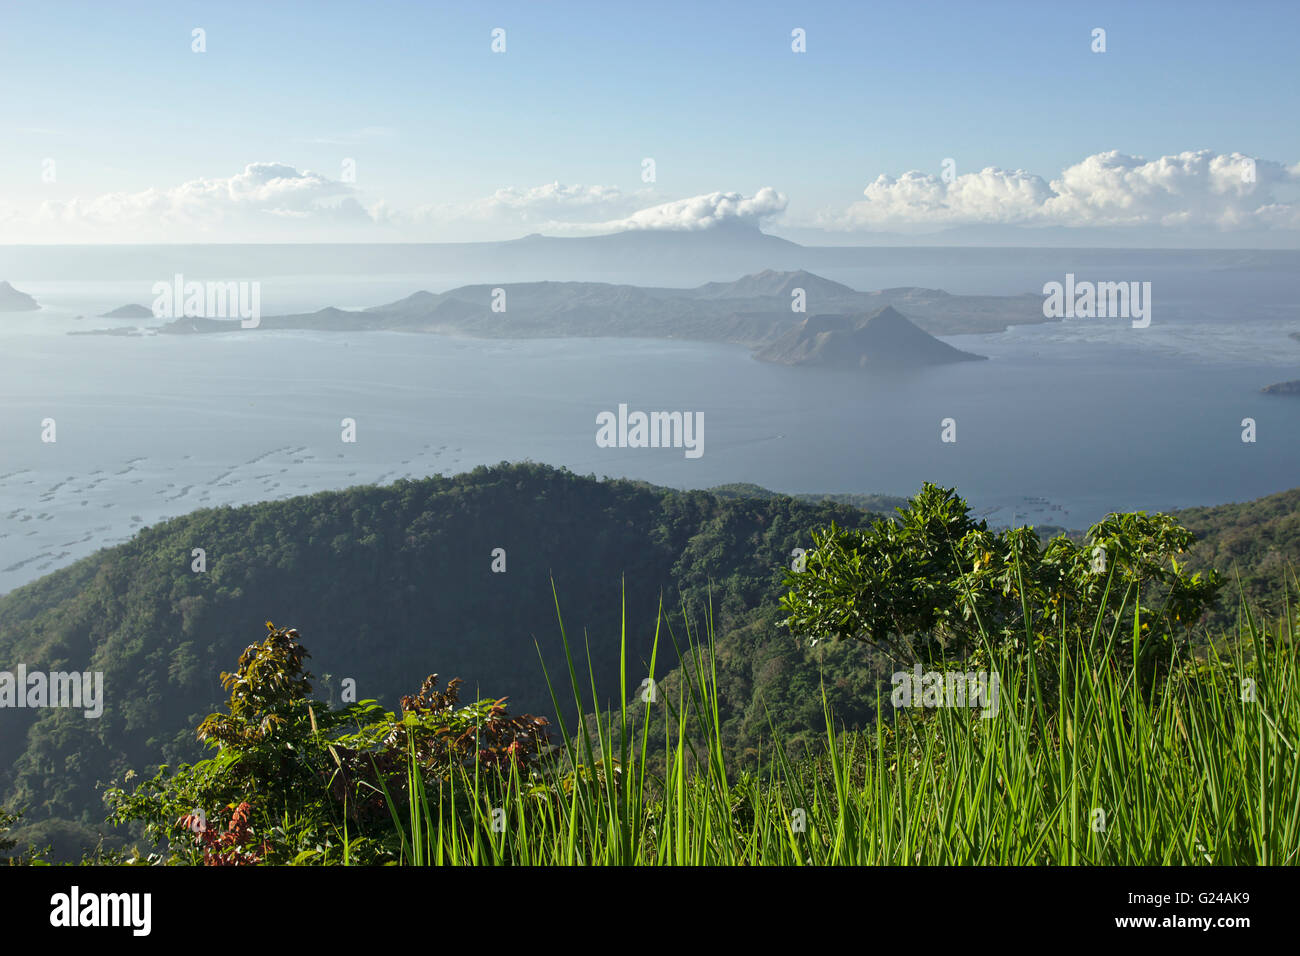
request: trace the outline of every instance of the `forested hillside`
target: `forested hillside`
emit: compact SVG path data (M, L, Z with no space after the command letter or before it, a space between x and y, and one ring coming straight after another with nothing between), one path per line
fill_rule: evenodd
M96 786L150 766L199 756L192 728L224 699L219 680L267 618L293 625L304 635L319 697L339 700L345 679L355 680L356 695L393 705L431 673L465 679L467 696L509 696L513 710L552 713L537 647L553 674L564 673L555 596L571 641L589 641L596 686L613 697L618 694L617 661L625 601L630 660L648 660L660 603L680 631L683 604L698 621L712 604L717 632L722 636L738 713L748 710L754 684L781 683L790 670L804 671L809 652L774 626L775 595L792 549L808 544L808 530L834 520L849 527L868 520L864 513L834 503L806 504L782 497L724 500L704 492L674 492L628 481L598 481L540 465L484 467L459 477L406 481L243 507L202 510L164 523L0 598L0 668L103 670L107 702L101 719L87 719L78 711L17 709L0 712L0 803L23 807L27 822L54 815L96 824L104 817ZM659 674L674 664L666 632L660 645ZM203 549L207 570L195 571L194 549ZM856 711L847 686L844 707Z
M1191 563L1193 567L1212 567L1222 572L1229 582L1218 608L1209 623L1212 628L1230 629L1236 617L1240 594L1244 592L1253 607L1268 615L1279 615L1285 610L1286 583L1294 586L1297 570L1300 566L1300 488L1247 502L1188 509L1176 513L1180 522L1200 539L1192 550Z

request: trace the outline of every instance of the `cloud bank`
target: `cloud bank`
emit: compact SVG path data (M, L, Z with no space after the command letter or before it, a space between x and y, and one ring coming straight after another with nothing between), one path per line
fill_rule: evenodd
M812 226L821 232L920 232L962 226L1144 228L1168 235L1300 231L1300 162L1294 165L1203 149L1149 160L1115 151L1090 155L1049 180L1028 171L991 168L948 176L912 171L896 176L882 175L865 187L862 200L797 223L789 221L787 196L767 185L750 195L722 190L681 199L666 199L651 186L629 191L616 186L551 183L500 188L488 196L408 208L361 195L356 185L280 162L254 162L228 178L197 179L169 188L107 194L88 199L48 200L22 211L13 205L0 210L0 222L9 241L267 241L470 240L515 238L531 231L560 236L597 235L631 230L702 231L727 224Z
M514 238L525 232L577 236L632 230L700 231L732 221L757 226L762 219L786 209L786 196L767 186L752 196L722 191L665 202L651 187L629 192L616 186L551 183L526 187L507 186L481 198L402 209L382 199L366 204L355 185L279 162L254 162L229 178L197 179L169 188L106 194L94 198L42 202L34 215L26 219L12 209L0 211L0 220L18 231L33 231L64 240L191 241L267 241L297 239L426 239L433 235L459 239Z
M1006 171L995 167L948 177L912 171L898 177L882 175L864 189L864 199L841 211L823 213L816 222L823 228L843 231L919 226L950 226L980 224L1051 225L1077 227L1153 226L1176 228L1197 227L1219 230L1267 228L1300 228L1300 204L1279 200L1276 189L1300 183L1300 163L1290 166L1237 153L1222 154L1205 148L1149 160L1115 151L1095 154L1067 168L1051 182L1024 170Z
M163 232L203 236L210 233L267 228L278 232L277 223L361 223L371 219L354 196L352 187L310 171L301 171L282 163L256 161L234 176L222 179L196 179L171 188L106 194L90 200L43 201L34 220L39 227L65 226L75 229L154 233Z

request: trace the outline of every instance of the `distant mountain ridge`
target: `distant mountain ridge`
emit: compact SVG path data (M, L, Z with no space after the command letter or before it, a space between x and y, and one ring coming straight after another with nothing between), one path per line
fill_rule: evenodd
M785 272L769 269L756 274L745 276L732 282L710 282L689 291L698 299L724 299L778 297L789 299L794 291L801 288L807 296L830 297L851 297L859 294L852 288L803 270Z

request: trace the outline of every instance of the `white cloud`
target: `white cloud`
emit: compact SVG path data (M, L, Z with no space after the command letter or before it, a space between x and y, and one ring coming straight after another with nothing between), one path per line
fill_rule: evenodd
M716 192L661 204L640 210L627 217L598 224L604 231L645 230L695 231L711 228L725 222L740 222L757 226L761 219L786 210L788 201L786 196L771 187L763 187L751 198L736 192Z
M1020 170L1009 172L990 167L977 173L958 175L950 183L937 176L911 171L898 178L882 175L864 190L865 200L850 207L844 219L851 226L914 224L949 224L963 222L1017 222L1033 216L1051 194L1050 187L1042 178Z
M1222 154L1206 149L1148 160L1113 151L1093 155L1069 167L1050 182L1025 170L1006 171L994 167L955 176L950 183L939 176L912 171L900 177L880 176L863 190L865 198L840 212L823 213L817 223L825 228L843 230L974 224L1018 224L1027 225L1207 227L1218 230L1300 226L1300 205L1277 199L1276 187L1300 182L1300 164L1289 167L1269 160L1254 160L1240 153Z
M376 218L397 223L408 222L446 227L457 225L473 229L484 226L511 226L537 231L574 223L580 225L626 215L645 205L654 194L648 191L629 194L614 186L592 185L565 185L557 182L531 187L504 187L485 197L467 201L425 205L406 215L385 203L371 209Z
M130 234L179 233L203 237L245 229L276 228L277 223L327 222L332 223L367 222L371 219L352 194L352 187L321 175L279 163L256 162L248 165L241 173L222 179L196 179L171 188L106 194L90 200L43 201L35 217L37 227L61 226L83 231L109 230Z
M480 201L479 206L489 213L507 213L551 217L581 211L604 210L612 206L622 206L633 200L616 187L610 186L563 185L557 182L529 188L507 187L496 191L492 197Z
M515 238L529 231L557 235L588 235L642 229L696 231L731 221L754 223L785 208L787 198L768 186L749 198L737 192L717 192L664 203L651 187L629 192L616 186L551 183L526 187L508 186L481 198L404 209L380 197L365 202L355 186L279 162L253 162L231 177L195 179L173 187L111 193L88 199L46 200L23 215L7 212L3 218L37 240L78 241L262 241L320 239L361 242L368 239L463 240Z
M1273 191L1276 186L1300 180L1300 164L1288 168L1277 162L1253 159L1240 153L1220 154L1206 148L1148 161L1114 151L1094 155L1066 169L1051 185L1057 195L1047 203L1049 217L1067 224L1108 225L1148 224L1171 225L1205 225L1228 229L1259 225L1260 211L1276 206ZM1292 204L1291 222L1296 222Z
M700 231L728 221L757 224L761 219L786 209L786 196L767 186L748 198L738 192L717 192L647 206L654 196L652 189L628 193L614 186L563 185L557 182L534 187L500 189L488 197L467 202L420 207L409 218L383 204L370 209L375 218L396 222L410 221L441 226L457 225L470 230L482 225L512 226L553 235L594 235L632 230Z

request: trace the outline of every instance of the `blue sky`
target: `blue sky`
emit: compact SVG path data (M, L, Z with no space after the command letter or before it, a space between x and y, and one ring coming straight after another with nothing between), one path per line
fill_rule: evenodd
M1023 219L964 198L951 218L916 215L894 183L866 210L863 189L879 177L940 176L949 157L957 174L1021 169L1048 184L1077 163L1111 151L1148 161L1198 150L1279 164L1262 175L1263 205L1293 204L1300 147L1295 59L1300 3L1086 3L400 3L79 3L10 1L0 37L0 122L0 241L142 238L273 238L298 232L352 238L510 238L528 231L557 231L564 222L623 223L637 208L718 193L752 197L765 186L781 194L753 214L776 226L857 232ZM237 209L202 209L224 182L261 163ZM1036 218L1034 224L1088 225L1087 200ZM1232 207L1195 211L1213 229L1221 219L1253 215L1257 194ZM1290 208L1268 214L1267 228L1296 228ZM492 53L490 30L506 29L506 53ZM791 52L791 29L807 33L807 53ZM192 52L191 30L206 30L206 53ZM365 211L354 216L329 211L345 198ZM1168 204L1156 204L1147 226L1167 222ZM1090 50L1096 27L1106 29L1106 52ZM640 179L645 157L655 159L655 183ZM355 160L356 183L342 183L345 159Z

